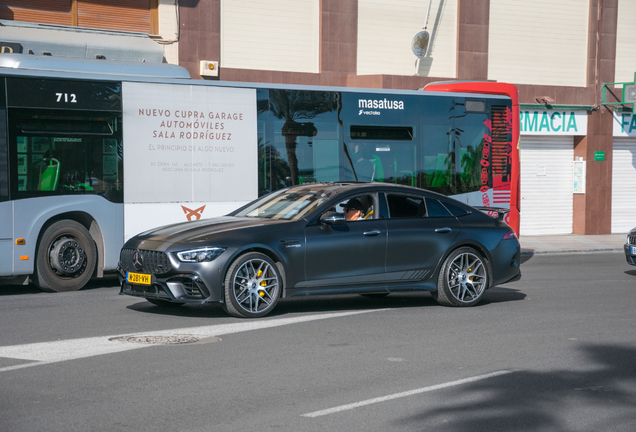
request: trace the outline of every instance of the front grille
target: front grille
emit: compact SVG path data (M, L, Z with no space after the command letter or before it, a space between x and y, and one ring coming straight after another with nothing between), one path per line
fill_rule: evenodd
M134 249L122 249L120 256L120 264L122 269L131 272L138 272L150 274L163 274L167 273L172 269L170 261L167 255L163 252ZM142 265L141 269L135 267L135 261L134 257L136 252L138 252Z
M629 235L628 238L628 244L632 245L636 245L636 235Z

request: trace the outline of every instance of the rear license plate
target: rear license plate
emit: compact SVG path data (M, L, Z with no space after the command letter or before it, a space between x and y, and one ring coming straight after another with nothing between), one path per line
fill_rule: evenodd
M631 253L632 255L636 255L636 246L630 246Z
M130 283L148 285L152 284L151 283L151 275L147 274L133 273L129 272L127 276L127 281Z

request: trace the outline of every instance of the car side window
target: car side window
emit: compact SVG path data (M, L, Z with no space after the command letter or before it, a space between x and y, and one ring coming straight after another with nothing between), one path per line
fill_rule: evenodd
M426 197L427 211L427 217L450 217L452 216L448 209L437 200L432 198Z
M423 196L407 195L387 194L387 198L390 218L410 218L425 217L427 214L427 208Z
M365 194L367 195L362 195L351 197L339 203L335 206L335 211L344 214L347 221L351 222L356 221L369 220L377 218L375 207L375 200L373 195Z
M442 204L450 211L453 216L464 216L470 213L468 210L457 205L455 205L445 200Z

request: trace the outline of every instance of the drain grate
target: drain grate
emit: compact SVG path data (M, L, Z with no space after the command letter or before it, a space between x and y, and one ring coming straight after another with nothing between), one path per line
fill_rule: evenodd
M109 341L117 341L134 343L145 344L169 345L186 344L200 342L200 338L189 335L176 335L164 336L160 335L156 336L145 336L126 336L110 338Z

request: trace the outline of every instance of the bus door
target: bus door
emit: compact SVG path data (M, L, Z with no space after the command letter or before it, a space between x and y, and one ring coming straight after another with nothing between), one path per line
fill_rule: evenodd
M342 179L349 180L383 182L417 186L417 144L419 139L417 135L418 113L417 97L394 94L354 93L343 93L343 106L341 117L344 127L344 161Z
M8 276L12 275L13 269L13 260L8 258L13 256L13 220L12 203L7 201L0 202L0 257L4 257L0 261L0 276Z
M13 256L13 217L12 204L9 200L9 180L8 157L7 131L6 122L6 107L5 84L4 79L0 79L0 257L4 257L0 261L0 276L8 276L12 275L13 269L12 260L7 258Z

